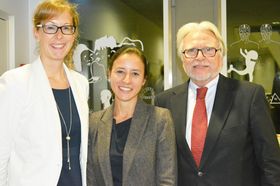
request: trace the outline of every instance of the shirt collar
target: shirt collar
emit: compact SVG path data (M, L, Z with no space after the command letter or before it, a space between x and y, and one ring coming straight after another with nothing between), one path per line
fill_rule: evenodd
M205 87L207 87L209 89L215 86L217 86L219 78L220 75L219 75L214 78L214 79L207 83ZM191 79L189 83L189 88L194 91L196 91L197 88L199 88Z

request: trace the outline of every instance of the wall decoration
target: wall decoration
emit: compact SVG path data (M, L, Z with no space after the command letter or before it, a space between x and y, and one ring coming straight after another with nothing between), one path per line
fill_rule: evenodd
M227 68L228 76L241 80L253 82L260 85L264 88L267 99L271 109L272 118L277 132L280 133L280 51L280 21L279 23L280 15L277 8L279 3L275 1L267 3L260 1L256 5L252 5L252 1L246 1L236 0L235 2L227 1L227 50L227 60L228 58Z
M118 48L125 45L134 46L144 51L144 46L142 41L129 38L125 37L119 42L112 36L104 36L99 38L94 41L94 47L91 40L81 39L80 42L76 48L73 56L75 69L79 72L85 75L88 79L90 87L89 106L91 111L95 111L100 110L106 108L111 104L113 100L113 96L110 90L110 87L107 76L107 70L108 62L110 57L116 50ZM155 95L154 91L152 87L145 87L141 96L142 99L147 102L153 104L153 100Z

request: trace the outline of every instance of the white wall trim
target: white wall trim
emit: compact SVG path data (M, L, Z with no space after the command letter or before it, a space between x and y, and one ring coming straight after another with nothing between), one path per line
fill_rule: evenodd
M221 34L226 48L227 46L227 11L226 0L221 0L221 5L220 9L221 13L220 12L221 17L220 15L221 25ZM227 55L225 55L223 61L223 66L221 72L224 76L227 76Z
M6 20L8 25L8 55L7 67L6 71L7 70L15 68L15 18L14 16L10 16L5 12L1 10L0 11L0 17Z
M172 45L171 36L171 0L163 0L163 39L164 47L163 45L164 51L164 88L165 90L171 88L172 86L172 48L171 43Z
M15 17L13 16L9 16L8 19L9 34L8 43L9 47L8 54L9 52L8 57L8 61L9 61L8 65L8 69L12 69L15 68L16 64L15 66Z

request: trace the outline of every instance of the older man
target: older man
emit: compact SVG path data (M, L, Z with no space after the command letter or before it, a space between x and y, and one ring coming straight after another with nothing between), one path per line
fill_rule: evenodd
M178 54L182 61L183 68L190 80L178 86L168 90L158 95L155 100L155 104L159 106L165 107L171 110L175 124L178 156L178 186L262 186L267 185L280 186L280 151L265 95L264 90L261 86L244 81L240 81L228 78L220 74L223 62L222 60L225 53L225 47L220 34L216 26L209 22L205 21L200 23L190 23L185 25L180 28L177 34L177 42Z

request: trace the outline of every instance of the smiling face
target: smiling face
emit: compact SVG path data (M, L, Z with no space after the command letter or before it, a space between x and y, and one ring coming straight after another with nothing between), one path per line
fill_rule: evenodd
M34 32L35 37L39 44L40 52L40 56L43 63L50 62L63 62L65 57L69 52L72 47L76 37L76 32L72 35L65 35L61 32L60 28L55 34L48 34L43 31L43 28L36 28L35 27ZM66 11L50 19L42 22L41 24L44 25L54 25L58 26L69 25L73 25L72 21L73 19L71 15Z
M145 68L144 63L139 56L133 53L124 53L117 57L113 62L112 68L111 69L109 73L109 77L111 85L111 87L115 95L115 101L118 102L118 101L125 102L136 102L138 98L138 95L146 81L145 76Z
M219 73L222 67L223 62L222 61L222 55L220 51L218 50L215 56L211 57L204 57L200 50L196 58L187 58L183 56L183 67L186 73L192 80L195 83L199 86L203 86L216 77ZM195 48L202 49L200 48L213 47L217 49L219 49L220 48L218 40L217 40L212 32L205 30L196 30L192 32L191 32L184 37L183 42L183 50Z

